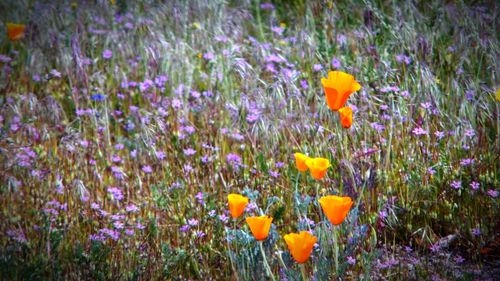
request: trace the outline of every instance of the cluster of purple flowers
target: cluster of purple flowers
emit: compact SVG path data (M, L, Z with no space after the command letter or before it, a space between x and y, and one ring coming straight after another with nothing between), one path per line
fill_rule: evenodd
M121 189L117 187L110 187L106 190L112 195L115 200L119 201L123 200L124 197Z

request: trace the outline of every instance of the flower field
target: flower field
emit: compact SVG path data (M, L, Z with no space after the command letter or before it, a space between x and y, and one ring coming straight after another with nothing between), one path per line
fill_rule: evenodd
M277 0L273 1L245 0L142 1L120 0L69 1L7 0L0 4L0 280L498 280L500 276L500 118L498 15L500 6L494 1L398 1L372 0L336 1Z

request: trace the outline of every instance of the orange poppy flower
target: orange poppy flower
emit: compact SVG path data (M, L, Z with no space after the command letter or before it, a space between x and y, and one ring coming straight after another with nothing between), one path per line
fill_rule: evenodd
M319 199L319 202L321 206L323 211L329 220L333 225L338 225L342 223L347 215L353 203L352 199L349 197L343 197L331 195L332 196L325 196Z
M353 117L353 112L351 107L343 107L338 110L340 116L340 120L342 125L344 128L348 128L352 125Z
M243 213L249 201L250 200L246 197L238 194L229 194L228 197L229 211L230 209L231 216L235 219L241 216Z
M306 164L305 163L310 157L301 153L295 153L294 156L295 156L295 160L297 168L300 172L305 172L308 168Z
M269 233L271 225L273 218L265 215L264 216L260 216L248 217L246 219L247 224L249 225L250 229L256 240L260 241L266 239Z
M328 74L328 78L324 78L323 77L321 81L326 95L327 104L331 110L336 111L343 107L347 100L350 95L355 92L361 89L361 85L355 80L354 76L344 72L340 71L330 71Z
M311 234L307 231L302 231L299 233L291 233L284 236L286 242L289 250L292 256L297 263L305 263L308 259L311 254L314 245L317 241L317 237Z
M305 163L308 168L310 171L313 178L318 180L322 179L325 175L327 171L327 169L331 166L329 160L324 158L311 158L305 161Z
M11 23L10 22L6 24L8 37L11 41L15 41L20 39L24 37L25 28L25 24L21 24Z

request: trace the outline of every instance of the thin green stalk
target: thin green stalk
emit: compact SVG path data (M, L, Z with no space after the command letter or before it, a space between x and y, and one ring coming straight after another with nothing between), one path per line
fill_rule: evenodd
M338 260L339 250L338 243L337 230L335 226L333 226L333 247L334 253L335 269L336 273L338 272L338 268L339 268L338 264Z
M263 246L263 241L258 241L259 246L263 259L264 266L266 270L266 273L268 277L270 276L273 281L275 281L274 275L273 275L267 260Z
M227 227L226 229L226 239L228 251L229 259L230 259L231 267L232 268L235 275L236 275L236 279L239 279L238 274L238 272L236 268L235 263L233 259L232 251L231 250L231 245L228 239L227 238ZM233 220L234 224L234 229L236 229L236 220ZM237 254L237 250L236 249L235 254Z
M261 16L260 11L260 2L261 1L257 0L254 2L256 3L256 7L257 23L259 27L259 33L261 41L264 41L265 39L264 32L262 26Z
M301 217L300 210L298 205L299 203L296 199L297 194L298 196L298 186L301 173L300 171L297 171L298 174L297 175L295 185L295 193L293 195L294 204L296 207L296 212L300 219Z
M304 263L302 263L298 266L300 266L300 268L302 276L302 280L304 281L308 281L308 278L306 272Z
M277 253L278 260L280 264L283 268L284 270L288 270L288 269L286 265L283 260L282 255L282 251L280 251L276 246L277 251L278 255Z

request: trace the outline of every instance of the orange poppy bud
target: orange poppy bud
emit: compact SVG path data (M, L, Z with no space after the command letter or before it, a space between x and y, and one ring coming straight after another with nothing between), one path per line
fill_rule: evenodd
M292 256L297 263L302 263L306 262L311 254L314 245L317 241L317 237L311 234L307 231L302 231L299 233L291 233L284 236L286 242L289 250Z
M355 92L361 89L361 85L355 80L354 76L341 71L330 71L328 74L328 78L323 78L321 80L325 93L327 104L331 110L336 111L343 107L347 100L350 95Z
M230 194L229 193L228 198L229 209L232 217L236 219L242 215L249 201L250 200L246 197L238 194Z
M348 128L352 125L353 117L353 112L351 107L344 107L340 108L338 112L339 112L340 118L341 123L344 128Z
M331 166L329 160L324 158L311 158L305 161L306 165L310 171L313 178L318 180L322 179L325 175L327 171L327 169Z
M334 225L338 225L342 223L347 215L353 203L352 199L349 197L343 197L331 195L332 196L325 196L319 199L319 202L321 206L323 211L327 217L330 222Z
M307 160L311 158L301 153L295 153L294 156L295 156L295 160L297 168L300 172L305 172L308 168L305 163L306 161Z
M25 25L23 24L9 23L6 24L7 29L7 33L8 37L11 41L15 41L20 39L24 37L25 27Z
M246 219L247 224L249 225L250 229L256 240L260 241L266 239L269 233L271 225L273 218L265 215L264 216L260 216L248 217Z

